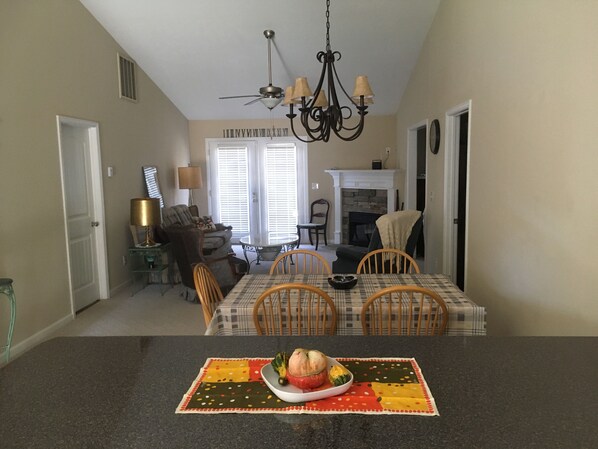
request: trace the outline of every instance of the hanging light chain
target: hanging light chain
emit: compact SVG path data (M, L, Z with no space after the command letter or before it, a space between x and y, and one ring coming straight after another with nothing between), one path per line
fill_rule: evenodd
M329 10L330 4L330 0L327 0L326 3L326 51L330 51L331 50L329 33L330 27L330 21L329 19L330 15Z
M341 53L331 51L330 38L330 0L326 0L326 51L317 52L316 58L322 65L321 75L316 89L312 94L304 78L303 79L309 95L300 95L301 101L297 106L299 110L299 120L304 131L307 135L306 139L301 138L295 130L293 120L298 114L294 113L294 105L292 101L288 103L290 110L287 116L290 120L291 131L296 138L304 142L312 142L319 141L328 142L332 132L343 141L351 141L359 137L364 128L364 120L368 107L365 103L365 96L357 93L358 97L351 97L342 84L336 71L335 62L341 59ZM337 83L340 90L349 100L350 104L356 108L358 119L356 126L347 126L345 122L353 117L353 110L348 106L342 106L337 96ZM318 100L321 93L324 98L324 106ZM326 99L324 92L328 94Z

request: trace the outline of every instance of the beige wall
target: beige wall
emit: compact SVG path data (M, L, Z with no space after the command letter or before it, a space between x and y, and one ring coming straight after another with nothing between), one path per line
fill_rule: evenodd
M595 131L598 114L598 52L597 1L540 0L510 1L480 0L445 0L441 4L398 112L398 140L400 163L404 165L408 127L424 119L439 118L444 132L445 111L465 101L472 99L468 241L469 245L466 292L475 301L487 307L488 331L490 335L598 335L598 231L598 178L596 174L598 159ZM442 139L439 155L429 154L429 188L435 192L435 199L428 203L432 259L442 260L442 236L445 141Z
M385 155L385 147L391 147L391 157L388 161L387 168L396 168L395 152L396 148L396 124L394 116L374 116L368 115L363 133L357 140L350 142L345 142L333 136L328 143L312 143L308 145L309 197L310 202L319 198L326 198L333 204L334 196L332 177L324 171L331 168L346 169L370 169L372 159L383 159ZM191 159L194 165L199 164L202 168L204 179L206 174L206 155L205 138L223 138L223 129L270 128L290 128L288 119L277 120L209 121L190 121L189 129L190 137ZM195 193L195 197L199 205L202 213L208 214L208 206L207 188ZM332 239L334 227L334 204L330 212L328 236ZM311 190L311 183L319 183L319 190ZM258 104L251 107L264 107Z
M103 178L110 285L111 290L125 285L131 278L127 267L123 267L121 260L131 242L128 226L130 198L145 195L140 166L149 164L158 165L167 202L171 204L187 198L174 186L174 168L189 161L188 122L142 71L138 70L139 102L135 104L118 98L116 52L123 51L78 1L66 0L25 1L1 1L0 8L0 133L0 192L2 215L0 222L0 276L13 278L18 304L17 319L14 337L15 353L36 341L56 323L69 317L71 311L67 267L56 115L70 116L99 122L103 168L114 166L114 178ZM6 335L6 322L0 321L0 335Z

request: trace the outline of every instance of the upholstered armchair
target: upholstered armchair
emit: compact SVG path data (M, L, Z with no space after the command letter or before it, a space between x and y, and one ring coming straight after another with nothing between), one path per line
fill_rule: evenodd
M207 256L216 253L215 255L227 254L231 249L232 227L219 223L213 224L210 217L200 217L196 206L177 205L170 207L166 207L162 209L162 225L158 231L164 241L169 241L167 229L174 228L192 228L197 230L201 235L202 253Z
M352 245L339 245L336 251L337 260L332 262L332 269L333 273L356 273L358 264L367 253L375 250L383 248L383 246L378 227L376 226L368 246L364 247ZM412 227L411 233L407 241L404 249L401 249L412 257L413 257L418 240L423 227L423 215L420 216Z
M208 254L203 253L204 243L204 233L195 227L170 226L165 230L172 247L172 251L180 272L183 285L189 289L195 290L193 275L193 266L198 263L205 263L209 267L225 295L237 282L246 271L246 262L235 257L231 250L230 239L228 245L223 245Z
M199 217L197 206L176 205L162 209L162 224L159 232L163 240L171 242L173 254L179 269L183 285L189 289L195 290L193 275L193 266L198 263L205 263L213 273L222 291L226 294L247 270L246 262L234 257L231 244L232 232L232 227L220 223L214 224L210 217Z

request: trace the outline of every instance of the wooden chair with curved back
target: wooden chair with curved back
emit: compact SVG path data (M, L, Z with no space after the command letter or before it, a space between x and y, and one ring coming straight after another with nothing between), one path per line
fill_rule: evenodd
M203 263L199 263L193 266L193 276L196 292L202 307L205 322L207 328L212 318L213 314L219 303L219 302L223 300L223 294L217 281L214 275L208 266Z
M297 224L298 244L299 247L301 243L301 230L303 229L307 230L310 244L313 245L312 233L315 233L316 239L315 250L317 251L319 243L319 235L323 233L325 246L327 243L327 226L330 203L325 199L319 199L311 202L310 213L310 219L309 223L303 223Z
M332 298L324 291L314 286L298 283L286 283L272 287L264 292L256 301L253 311L253 319L258 335L334 335L336 330L336 309Z
M414 259L409 255L401 250L389 248L384 248L372 251L366 254L359 263L357 269L357 274L371 273L380 273L384 274L389 273L406 273L404 274L420 273L419 267Z
M275 259L270 269L270 274L331 274L331 269L328 261L318 253L308 250L297 249L284 252Z
M385 288L370 296L362 308L361 317L363 335L403 335L430 336L443 335L447 326L448 316L448 309L443 299L434 291L414 285L403 285Z

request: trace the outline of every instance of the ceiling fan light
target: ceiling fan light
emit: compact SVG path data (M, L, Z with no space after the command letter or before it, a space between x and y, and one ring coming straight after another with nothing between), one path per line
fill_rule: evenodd
M268 109L272 109L278 105L282 100L282 98L268 97L263 97L259 99Z
M373 98L374 96L373 92L369 84L367 76L361 75L356 77L355 86L352 98L358 100L360 96L364 96L364 98Z
M296 79L295 84L293 91L293 95L292 100L301 100L304 96L306 99L311 98L313 94L310 88L306 77L300 77Z

